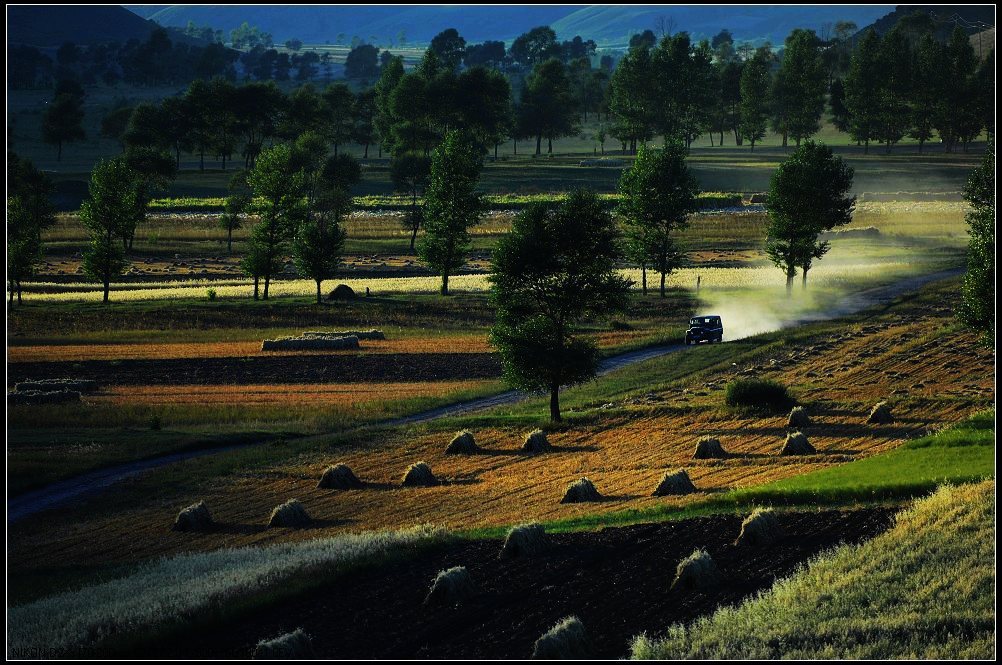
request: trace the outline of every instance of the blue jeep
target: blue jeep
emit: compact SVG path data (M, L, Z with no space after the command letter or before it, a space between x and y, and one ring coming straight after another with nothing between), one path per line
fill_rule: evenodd
M709 315L697 316L690 319L688 331L686 331L685 342L688 345L705 341L710 342L722 342L723 330L720 316Z

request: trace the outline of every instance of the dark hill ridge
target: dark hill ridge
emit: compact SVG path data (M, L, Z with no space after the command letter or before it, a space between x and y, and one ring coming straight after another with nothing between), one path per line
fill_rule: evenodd
M344 36L343 43L349 44L354 36L384 46L392 39L396 45L402 30L408 44L428 43L434 35L449 27L456 28L469 43L489 39L510 41L535 26L550 25L562 40L578 35L606 46L626 46L630 35L649 29L656 30L659 18L672 19L675 31L687 31L696 38L711 37L725 27L739 40L771 41L778 45L794 27L821 29L823 25L848 19L863 27L894 10L892 5L855 6L851 5L815 6L772 5L733 6L567 5L484 6L480 5L456 6L351 6L203 5L199 6L173 5L152 12L155 6L135 6L135 10L165 26L184 27L189 21L229 32L245 21L271 33L278 44L295 37L309 43L336 43L339 34Z
M57 47L68 41L78 45L88 45L110 42L124 43L134 38L144 42L158 25L137 15L121 6L109 5L7 5L7 46L26 45L42 48ZM172 30L170 34L171 41L197 44L204 44L201 40L190 38Z

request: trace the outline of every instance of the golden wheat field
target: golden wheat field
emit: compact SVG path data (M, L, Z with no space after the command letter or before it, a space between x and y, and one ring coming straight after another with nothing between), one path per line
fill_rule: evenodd
M993 403L993 357L970 333L942 332L950 314L943 307L918 315L900 315L785 347L783 352L746 364L701 374L671 387L606 405L580 424L549 433L555 452L533 456L519 450L525 427L494 425L473 432L483 453L456 457L443 453L452 432L420 428L373 432L339 448L320 444L286 461L220 475L191 492L160 478L155 493L143 494L143 482L128 490L137 500L93 513L85 507L12 526L11 564L31 570L48 566L123 563L174 552L316 537L333 533L429 523L459 529L568 518L589 513L689 503L728 488L745 487L872 455L895 447L905 440L959 420ZM790 387L802 403L809 404L815 424L806 431L818 454L802 457L779 456L786 431L785 416L750 416L721 407L723 386L737 375L777 379ZM178 509L204 499L221 527L215 533L192 536L168 530ZM314 527L300 530L266 528L270 509L290 498L298 498L314 518ZM345 491L317 490L316 483L326 465L345 462L369 485L365 489ZM664 470L686 467L699 492L684 498L653 498L651 494ZM566 485L586 475L607 499L598 503L564 505L559 502ZM427 488L401 488L399 482L406 467L425 460L444 484ZM722 460L692 460L695 441L702 435L716 435L731 456ZM896 422L889 425L866 425L868 409L883 399L891 404ZM172 473L184 475L187 461Z

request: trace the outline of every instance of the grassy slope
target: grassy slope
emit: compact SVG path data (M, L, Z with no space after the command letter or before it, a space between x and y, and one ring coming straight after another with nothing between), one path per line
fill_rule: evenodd
M993 658L995 619L994 608L994 481L973 485L944 487L899 515L896 525L888 532L862 545L842 547L815 560L808 568L777 584L769 591L734 608L724 608L688 627L672 626L662 640L641 635L633 645L634 658L785 659Z

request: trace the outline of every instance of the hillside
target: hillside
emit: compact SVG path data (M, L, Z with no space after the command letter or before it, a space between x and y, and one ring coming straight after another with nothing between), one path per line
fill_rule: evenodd
M132 39L145 40L158 25L120 6L108 5L9 5L7 9L7 46L26 45L42 48L57 47L68 41L80 45L114 42L124 43ZM173 41L200 44L204 42L171 30L170 36Z
M710 37L726 27L740 40L781 42L794 27L821 29L824 24L846 19L865 26L893 10L891 5L798 7L761 5L744 7L662 6L615 5L611 6L417 6L403 7L381 6L229 6L219 5L162 7L125 5L165 26L183 27L190 21L229 32L245 21L273 34L277 43L294 37L309 43L336 42L340 34L346 44L355 36L382 45L398 41L401 31L409 43L426 43L441 30L453 26L469 41L475 42L490 39L510 40L535 26L551 25L563 40L578 35L608 46L624 45L631 34L655 28L660 17L674 20L674 30L684 30L699 38Z
M869 25L857 21L858 25L865 26L858 34L862 34L871 27L875 29L878 34L882 34L891 29L900 18L915 12L921 12L931 14L938 27L937 36L942 39L946 39L955 25L959 25L972 35L981 31L995 24L995 10L993 5L902 5L896 7L893 11L881 17Z

